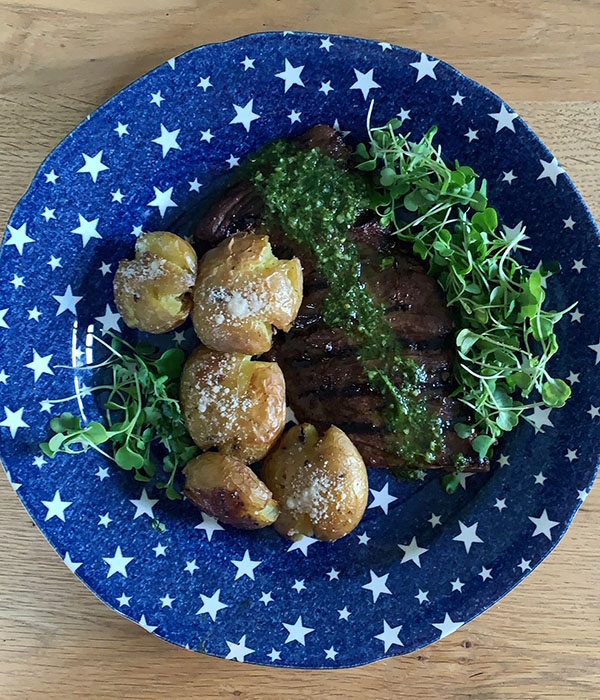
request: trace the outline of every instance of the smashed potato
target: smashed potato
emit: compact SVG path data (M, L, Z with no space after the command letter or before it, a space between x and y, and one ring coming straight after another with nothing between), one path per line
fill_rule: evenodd
M221 353L199 346L189 357L184 366L181 379L181 404L185 423L192 438L201 449L217 447L224 453L250 464L264 457L284 428L286 414L284 377L277 363L253 361L249 355Z
M114 295L116 306L124 321L130 327L152 333L162 333L172 330L185 321L191 309L192 303L191 292L195 281L197 265L197 256L191 244L171 232L158 231L141 235L136 242L134 260L121 260L114 281Z
M261 476L279 504L281 513L274 526L280 534L295 539L302 535L313 536L322 540L335 540L347 534L358 524L366 508L368 496L368 482L365 464L359 452L343 431L333 425L320 437L315 427L309 424L302 424L293 427L284 435L276 448L265 460Z
M273 325L287 332L296 317L302 300L302 268L299 259L280 260L273 255L268 236L249 233L244 233L230 237L204 255L199 264L199 272L194 292L194 306L192 317L195 330L202 343L215 350L248 354L260 354L271 349Z
M232 457L215 452L206 452L190 461L183 470L185 477L184 492L188 499L205 512L222 522L243 529L257 529L272 524L276 519L279 513L276 501L272 497L272 493L247 465Z

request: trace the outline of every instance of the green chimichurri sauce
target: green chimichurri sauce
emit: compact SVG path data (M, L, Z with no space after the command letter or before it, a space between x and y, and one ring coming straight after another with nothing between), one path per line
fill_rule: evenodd
M361 262L356 243L348 238L347 232L365 206L367 199L366 183L358 173L342 169L335 160L318 149L307 150L288 140L277 140L262 149L247 163L245 170L263 195L268 209L275 222L288 236L308 249L329 286L323 313L324 322L331 327L342 327L359 347L359 356L370 385L385 398L386 404L382 414L389 433L388 448L409 464L430 463L441 446L442 428L440 419L428 411L420 393L425 377L424 368L405 356L398 344L395 333L386 319L384 307L373 299L361 277Z

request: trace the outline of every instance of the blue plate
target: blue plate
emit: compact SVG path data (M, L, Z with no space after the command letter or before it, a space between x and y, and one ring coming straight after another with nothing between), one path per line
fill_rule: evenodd
M0 419L3 461L13 485L31 516L70 569L104 602L158 636L191 649L240 661L296 667L346 667L413 651L459 628L507 593L553 549L588 492L596 473L600 440L599 323L600 293L598 232L586 206L558 162L521 119L495 95L441 61L404 48L348 37L288 32L253 35L196 49L161 65L116 95L75 129L47 158L13 213L4 241L0 271ZM400 483L382 471L370 471L371 496L364 519L352 534L335 543L284 541L271 529L250 533L223 527L185 502L168 502L95 453L46 459L38 448L53 409L46 400L76 394L65 406L89 419L100 414L84 387L94 379L88 371L70 368L102 355L102 347L90 340L89 332L125 331L112 302L112 278L119 259L130 255L138 232L165 229L187 235L203 204L245 156L275 137L295 135L319 121L336 125L354 142L365 137L365 117L372 99L375 125L399 113L415 137L436 123L446 158L469 164L488 179L490 200L499 210L507 237L526 226L531 248L527 262L534 267L540 259L560 260L563 272L548 283L549 305L579 304L557 327L561 350L551 369L572 384L573 396L563 410L534 409L536 427L523 424L497 446L490 475L465 475L456 496L444 494L435 475L415 484ZM196 343L190 325L163 340L190 348ZM166 524L164 533L149 526L153 517Z

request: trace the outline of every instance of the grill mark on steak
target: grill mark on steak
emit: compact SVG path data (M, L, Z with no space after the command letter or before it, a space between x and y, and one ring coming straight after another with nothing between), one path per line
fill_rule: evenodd
M302 262L304 278L304 298L297 318L289 333L278 333L266 358L278 362L285 376L289 403L299 421L312 423L322 432L333 422L348 435L369 465L393 467L406 466L399 457L386 451L386 431L381 414L385 398L370 388L356 354L358 349L341 329L329 328L323 323L321 313L328 286L315 269L314 262L302 247L279 231L264 224L264 201L250 182L239 182L227 191L222 199L213 205L197 226L195 237L198 246L214 245L227 236L252 226L268 234L275 254L281 258L298 257ZM463 422L469 417L465 406L450 396L455 387L451 372L454 360L453 324L441 290L427 272L425 266L408 248L391 238L388 230L364 214L347 234L357 243L362 263L363 278L376 300L385 305L387 318L406 354L425 368L427 377L421 391L428 409L440 417L444 426L444 447L433 464L421 464L422 468L453 468L452 456L462 452L467 458L466 471L488 470L489 460L480 461L470 448L470 441L460 438L451 427L457 422ZM352 152L336 131L325 125L318 125L299 137L298 141L310 148L318 146L345 166ZM395 265L382 271L378 268L381 254L395 253Z

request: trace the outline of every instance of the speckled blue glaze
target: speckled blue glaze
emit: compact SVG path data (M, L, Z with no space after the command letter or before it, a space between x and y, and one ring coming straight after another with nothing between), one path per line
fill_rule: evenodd
M302 667L345 667L415 650L458 628L502 597L548 554L562 536L594 480L600 443L598 310L600 298L598 231L576 189L539 139L498 97L446 64L404 48L348 37L272 32L198 48L156 68L116 95L73 131L47 158L13 213L3 245L0 272L0 429L2 458L9 477L30 514L66 564L104 602L166 640L206 653L255 663ZM93 383L89 372L57 366L84 363L86 329L124 328L114 313L111 290L117 260L131 254L136 232L165 229L187 235L205 200L220 187L236 162L275 137L297 134L317 122L338 123L352 142L365 136L365 115L374 98L373 124L404 111L405 126L417 137L434 122L447 159L459 158L488 179L490 197L508 231L525 224L530 240L529 265L544 259L559 259L564 272L549 282L550 304L579 306L558 325L561 352L551 369L571 382L574 394L565 409L535 413L540 431L523 424L496 447L492 473L467 477L455 496L444 494L435 475L415 484L399 483L382 471L370 472L370 504L358 529L337 543L286 542L271 529L248 533L220 526L186 503L165 501L94 452L77 457L43 458L39 448L50 414L44 400L74 394L74 382ZM189 323L183 336L165 335L164 343L182 342L188 350L195 344ZM100 413L84 390L80 406L88 419ZM151 514L167 526L162 534L149 526ZM77 400L66 406L77 412Z

